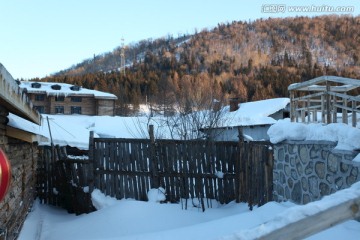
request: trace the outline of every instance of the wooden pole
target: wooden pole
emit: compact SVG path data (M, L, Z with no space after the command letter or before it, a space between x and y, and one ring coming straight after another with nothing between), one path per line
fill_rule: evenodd
M94 131L90 131L89 142L89 150L88 154L89 160L89 168L88 173L89 175L88 180L89 192L91 193L94 189L94 184L95 174L94 169L95 171L94 163L95 165L94 154Z
M154 188L159 188L160 183L159 182L158 169L157 165L156 150L155 140L154 133L154 127L153 125L149 125L150 146L151 156L151 163L150 161L152 173L151 182L151 187Z
M291 122L294 122L295 120L295 110L294 95L294 91L290 91L290 114Z
M325 123L326 122L325 117L325 99L324 95L321 95L321 119L322 123Z
M342 120L343 120L342 122L346 124L348 124L348 114L346 109L345 108L346 108L348 103L346 98L343 98L343 107L344 107L342 110Z
M354 101L352 101L352 126L355 127L356 127L357 122L356 109L356 102Z
M326 122L327 124L331 123L331 96L329 94L330 90L330 86L328 82L326 82Z
M55 161L55 150L53 142L52 134L51 130L48 116L46 117L49 131L51 144L51 166Z

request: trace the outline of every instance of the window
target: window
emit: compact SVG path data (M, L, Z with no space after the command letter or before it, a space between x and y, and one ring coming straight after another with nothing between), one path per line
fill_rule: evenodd
M40 113L45 113L45 107L43 106L34 106L34 109L38 111Z
M75 86L73 86L69 88L73 91L80 91L81 87L79 86L73 85Z
M61 86L57 84L53 85L50 87L54 90L61 90Z
M71 114L81 114L81 107L75 106L71 106Z
M73 96L75 97L71 97L71 101L74 102L82 102L82 98L77 96Z
M58 114L63 114L64 112L64 106L55 106L55 113Z
M44 101L45 99L45 95L43 94L38 94L40 95L35 95L35 101Z
M41 88L41 84L36 82L37 83L32 83L31 86L33 88Z
M55 101L59 102L63 102L64 100L64 96L55 96Z

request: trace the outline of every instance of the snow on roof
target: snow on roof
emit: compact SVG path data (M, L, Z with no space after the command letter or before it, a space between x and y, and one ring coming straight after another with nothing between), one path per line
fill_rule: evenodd
M149 138L148 131L148 125L153 124L155 128L155 137L158 139L171 139L170 135L169 128L164 125L162 119L158 118L154 118L150 120L146 117L123 117L75 115L50 115L42 114L42 119L41 126L35 124L16 116L17 115L9 114L9 124L10 126L42 136L46 137L46 139L39 139L39 145L43 145L47 146L51 145L51 137L54 145L77 147L78 148L84 150L88 149L89 141L90 131L94 131L94 137L121 138L136 138L145 139Z
M98 99L117 99L117 97L113 94L99 91L95 90L92 90L77 86L69 84L64 83L44 82L21 81L19 87L26 90L29 93L42 93L48 95L57 95L55 96L62 95L66 96L71 95L76 95L93 96Z
M41 135L41 131L40 130L41 126L33 123L18 116L14 114L10 113L9 112L8 119L9 119L8 126L18 129L28 132L38 135Z
M270 117L269 116L281 110L286 108L286 107L290 102L290 98L273 98L275 99L270 99L243 103L239 104L239 109L230 113L230 107L226 106L223 110L225 112L222 118L223 119L221 127L248 126L259 125L268 125L276 123L276 120Z

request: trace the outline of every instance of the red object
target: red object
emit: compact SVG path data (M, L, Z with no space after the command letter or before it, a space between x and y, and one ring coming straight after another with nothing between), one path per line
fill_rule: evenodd
M0 201L2 201L6 194L9 188L11 179L11 170L10 163L4 152L0 149Z

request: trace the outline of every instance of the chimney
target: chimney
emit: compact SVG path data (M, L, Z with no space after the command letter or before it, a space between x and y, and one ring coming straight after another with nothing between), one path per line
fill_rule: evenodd
M239 98L235 97L234 98L230 98L229 100L230 108L230 112L231 112L235 111L239 109L239 102L240 104Z
M219 100L215 99L214 99L212 103L212 110L215 112L217 112L221 110L221 102Z

